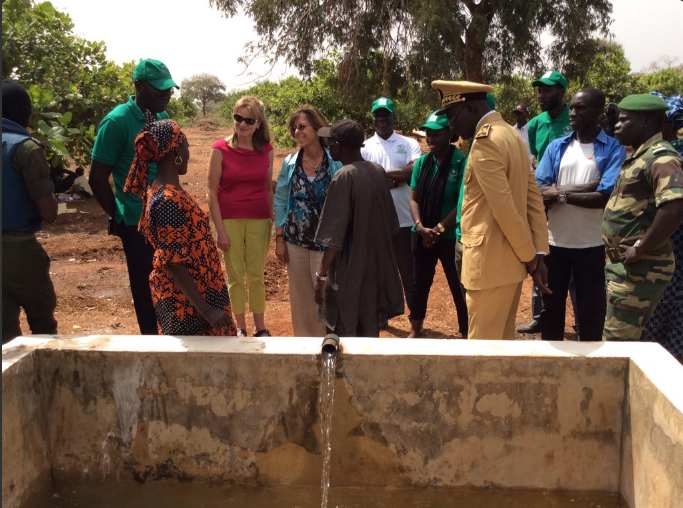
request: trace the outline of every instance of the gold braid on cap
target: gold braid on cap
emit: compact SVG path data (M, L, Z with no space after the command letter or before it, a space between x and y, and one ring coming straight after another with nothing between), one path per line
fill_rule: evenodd
M457 93L453 94L443 95L442 100L442 106L450 105L453 104L466 101L466 99L463 95L459 93Z

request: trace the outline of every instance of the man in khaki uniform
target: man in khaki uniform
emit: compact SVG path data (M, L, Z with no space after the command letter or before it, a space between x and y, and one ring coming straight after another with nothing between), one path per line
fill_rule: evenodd
M504 121L499 113L490 109L486 101L486 94L492 92L492 86L469 82L434 81L431 86L441 94L442 110L446 112L452 129L463 139L473 139L466 168L462 212L463 273L462 281L467 291L470 339L515 339L515 318L524 279L528 272L542 292L547 292L547 273L542 257L549 251L547 226L543 203L538 187L529 169L529 160L526 146L515 130Z

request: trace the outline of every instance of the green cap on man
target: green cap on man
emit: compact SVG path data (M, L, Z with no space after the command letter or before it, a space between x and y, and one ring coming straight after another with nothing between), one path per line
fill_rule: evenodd
M618 104L618 109L626 111L658 112L663 112L668 111L669 107L661 97L649 93L647 94L635 94L627 96Z
M371 112L373 113L379 109L387 109L390 113L395 114L395 108L394 103L391 99L384 97L380 97L373 102Z
M557 71L548 71L540 78L532 82L532 87L536 87L542 84L549 86L558 85L565 91L567 90L568 84L567 80L563 74Z
M136 67L133 76L133 81L145 81L158 90L167 90L174 87L179 89L179 87L172 78L169 70L165 64L158 60L152 59L144 59Z

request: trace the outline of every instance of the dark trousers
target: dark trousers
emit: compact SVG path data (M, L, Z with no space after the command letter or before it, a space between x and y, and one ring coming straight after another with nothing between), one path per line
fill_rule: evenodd
M158 335L158 329L156 316L151 294L149 278L152 268L154 249L139 232L136 226L128 226L124 224L116 224L116 233L122 240L129 275L130 287L132 293L136 315L141 334L146 335Z
M56 297L53 285L49 275L50 260L39 241L35 238L18 241L2 241L2 340L3 344L22 334L20 326L20 309L24 309L30 329L33 334L57 334L57 322L54 317L54 313L56 306Z
M370 313L360 314L357 322L352 325L348 326L344 324L341 318L338 319L334 330L327 328L327 333L333 333L340 337L379 337L380 328L379 325L379 317L377 313L373 312Z
M408 309L412 311L413 266L413 256L411 247L412 231L412 227L401 227L399 233L393 237L394 243L394 251L404 292L405 299Z
M554 294L543 294L543 310L540 321L543 340L563 340L567 296L572 274L574 278L576 290L576 312L580 325L579 336L581 341L602 341L602 332L604 327L606 306L605 279L605 253L604 246L576 249L550 246L550 254L544 258L548 269L548 285Z
M412 291L412 305L410 312L410 319L421 321L425 319L429 293L434 279L436 264L440 261L448 283L456 309L460 333L464 335L468 334L468 316L466 303L462 293L456 263L456 239L441 239L428 249L423 246L421 237L417 233L413 233L412 243L413 257L413 275L414 283Z

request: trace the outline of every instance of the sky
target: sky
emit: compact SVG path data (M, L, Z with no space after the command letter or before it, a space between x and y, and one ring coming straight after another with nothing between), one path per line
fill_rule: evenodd
M167 64L177 84L195 74L208 73L218 76L225 84L228 92L247 88L269 71L270 66L261 61L251 65L247 71L237 60L244 52L244 44L256 39L254 24L245 14L226 20L215 8L211 8L208 0L125 0L109 1L77 0L51 0L55 7L71 16L75 26L74 33L89 40L104 41L107 47L107 57L118 64L142 58L155 58ZM613 22L610 29L616 41L622 44L634 72L644 71L652 62L665 58L675 59L676 64L683 64L683 47L679 34L683 17L683 0L613 0ZM278 62L267 78L276 81L297 72L283 62Z

